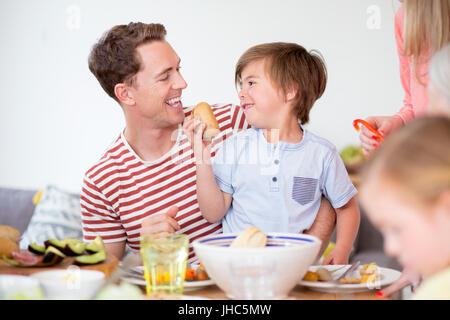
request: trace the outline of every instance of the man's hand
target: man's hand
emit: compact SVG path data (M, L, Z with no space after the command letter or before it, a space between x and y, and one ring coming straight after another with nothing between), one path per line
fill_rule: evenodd
M153 215L149 217L142 222L141 227L140 236L148 234L164 232L173 233L181 229L177 221L174 219L179 210L177 206L172 206L166 213L158 214Z

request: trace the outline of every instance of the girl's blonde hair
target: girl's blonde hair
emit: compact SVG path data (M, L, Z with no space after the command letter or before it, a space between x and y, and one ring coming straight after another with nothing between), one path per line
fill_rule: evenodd
M404 188L404 193L413 201L418 201L426 205L431 204L445 191L450 189L450 119L446 117L425 117L417 119L390 135L382 146L368 159L363 168L361 174L362 188L368 180L377 177L388 178Z
M450 0L404 0L405 23L404 28L404 55L411 56L417 61L425 56L431 56L447 44L450 40Z

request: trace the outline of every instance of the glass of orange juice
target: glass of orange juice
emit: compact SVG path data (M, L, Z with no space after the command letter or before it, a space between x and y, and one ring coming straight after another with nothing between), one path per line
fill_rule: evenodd
M142 236L141 241L141 251L144 267L144 277L146 281L146 290L147 294L154 292L161 292L173 294L182 294L183 292L188 252L189 240L187 235L183 234L178 234L161 233Z

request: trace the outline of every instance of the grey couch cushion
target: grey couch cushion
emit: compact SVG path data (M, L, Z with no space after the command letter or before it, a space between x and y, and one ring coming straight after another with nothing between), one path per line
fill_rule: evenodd
M37 190L26 190L0 187L0 224L5 225L9 225L19 230L21 234L26 230L32 215L35 207L32 201L34 195L36 194Z

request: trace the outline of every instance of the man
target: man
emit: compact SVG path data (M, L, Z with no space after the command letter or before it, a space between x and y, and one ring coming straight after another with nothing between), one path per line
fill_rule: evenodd
M210 224L200 214L196 196L196 171L193 153L187 138L182 131L182 123L191 110L183 107L181 100L182 91L188 86L180 73L180 58L165 39L166 31L162 24L131 23L112 27L94 46L89 57L89 67L107 93L120 104L125 116L126 128L104 154L101 159L86 172L81 193L81 206L84 241L90 241L98 235L102 236L107 253L122 258L127 244L134 252L140 249L140 239L142 235L160 232L175 232L188 234L191 241L209 234L222 232L221 222ZM221 129L218 139L227 137L236 131L247 127L244 114L238 106L230 105L216 106L212 107ZM322 252L326 246L334 228L335 214L328 202L323 201L316 220L308 232L323 240ZM194 255L191 245L188 260L193 261ZM213 156L216 149L212 148Z

